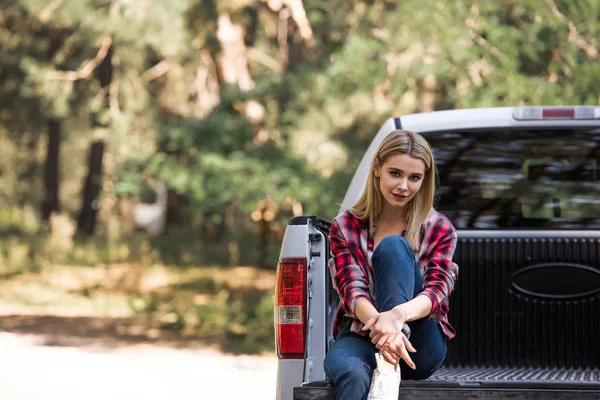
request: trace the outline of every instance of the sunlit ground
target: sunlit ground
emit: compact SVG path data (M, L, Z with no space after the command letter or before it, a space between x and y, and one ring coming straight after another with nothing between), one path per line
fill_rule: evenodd
M272 357L224 355L212 350L171 349L152 346L136 346L117 349L83 348L64 346L39 346L35 337L0 332L0 398L8 400L76 400L109 399L113 400L152 399L273 399L275 391L276 360Z
M273 399L275 390L276 362L269 339L257 335L235 320L256 324L271 333L273 325L264 327L264 317L244 320L244 304L255 304L250 309L271 307L268 318L272 323L272 307L264 299L271 301L275 273L247 267L225 268L210 267L177 269L160 266L142 267L138 265L111 265L104 267L57 266L45 268L40 273L25 273L0 280L0 400L51 399L128 399ZM185 322L181 327L172 318L172 310L179 312ZM151 307L143 302L154 298L155 304Z

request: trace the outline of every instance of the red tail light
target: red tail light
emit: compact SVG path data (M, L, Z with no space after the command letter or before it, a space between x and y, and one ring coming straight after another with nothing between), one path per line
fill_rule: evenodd
M574 108L542 108L542 119L572 119L576 117L575 110Z
M523 107L517 107L513 109L513 118L516 120L542 120L546 119L567 120L595 120L600 119L600 107L588 106L546 106L542 107L532 106L525 106Z
M285 258L280 260L277 269L277 280L275 306L275 334L277 354L280 359L301 359L305 357L306 310L307 272L307 262L305 258Z

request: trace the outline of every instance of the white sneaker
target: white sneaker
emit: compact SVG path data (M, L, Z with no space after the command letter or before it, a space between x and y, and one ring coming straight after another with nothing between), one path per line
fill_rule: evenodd
M368 396L367 400L398 400L400 383L401 379L400 367L398 365L397 367L385 360L384 356L377 352L375 356L376 358L377 366L373 374L370 390Z

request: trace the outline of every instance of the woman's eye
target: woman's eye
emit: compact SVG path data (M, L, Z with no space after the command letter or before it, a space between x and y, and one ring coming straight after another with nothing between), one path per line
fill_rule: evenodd
M391 171L390 174L395 177L396 177L400 176L399 172L395 171Z
M421 178L418 176L413 176L411 179L415 182L419 181Z

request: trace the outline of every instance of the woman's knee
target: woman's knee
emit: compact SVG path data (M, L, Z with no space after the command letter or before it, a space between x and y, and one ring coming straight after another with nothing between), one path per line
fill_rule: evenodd
M375 250L376 253L384 253L395 252L393 253L402 252L408 252L412 255L412 249L407 239L402 236L398 235L391 235L382 239Z
M379 264L389 264L393 259L394 265L399 260L414 260L414 254L410 245L404 237L397 235L391 235L382 239L376 248L372 257L374 265L375 267ZM400 263L403 265L412 266L411 263Z
M409 249L411 248L409 243L405 237L398 235L390 235L383 238L380 242L378 248L382 245L384 250L390 247L395 248Z

